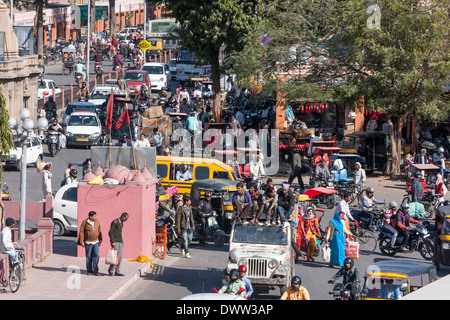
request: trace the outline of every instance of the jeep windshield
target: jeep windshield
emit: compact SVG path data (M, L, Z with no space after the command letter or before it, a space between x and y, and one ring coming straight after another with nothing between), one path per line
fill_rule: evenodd
M286 229L280 226L266 226L254 225L236 224L234 229L234 233L232 241L236 243L249 243L253 244L276 245L287 245L287 234Z

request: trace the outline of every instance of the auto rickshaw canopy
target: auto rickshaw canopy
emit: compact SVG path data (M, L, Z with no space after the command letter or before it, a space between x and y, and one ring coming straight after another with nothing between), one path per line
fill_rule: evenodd
M443 218L449 217L450 219L450 206L439 206L441 207L437 208L435 212L436 216L445 219Z
M366 275L376 276L374 275L383 276L393 276L394 273L398 277L417 277L425 274L429 274L436 276L436 270L435 266L431 263L421 261L403 260L383 260L367 267L366 271Z

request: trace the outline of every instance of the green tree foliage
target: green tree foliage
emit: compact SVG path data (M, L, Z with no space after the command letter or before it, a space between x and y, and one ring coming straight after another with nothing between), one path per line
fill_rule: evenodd
M0 89L0 151L2 155L8 153L10 149L14 147L13 137L11 131L9 124L9 114L6 108L6 101ZM3 179L3 167L0 163L0 180Z
M180 27L177 31L182 46L195 53L199 61L208 62L211 64L212 73L213 89L215 95L214 106L217 109L220 98L218 94L220 90L220 71L219 55L223 48L225 53L234 50L242 50L245 38L259 20L259 16L254 13L259 0L202 0L196 1L174 0L165 0L166 11L170 12L170 16L176 19L179 23ZM155 0L148 3L156 4Z

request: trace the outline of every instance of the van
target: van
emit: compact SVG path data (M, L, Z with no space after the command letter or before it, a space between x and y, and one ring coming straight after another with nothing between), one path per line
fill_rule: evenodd
M175 157L169 156L157 156L157 173L161 182L164 187L170 187L174 185L178 186L178 193L182 194L191 192L191 188L193 183L198 180L213 179L229 179L235 181L237 178L232 168L228 165L215 159L205 158ZM187 170L191 173L192 180L186 181L181 181L176 179L176 175L183 165L187 165Z

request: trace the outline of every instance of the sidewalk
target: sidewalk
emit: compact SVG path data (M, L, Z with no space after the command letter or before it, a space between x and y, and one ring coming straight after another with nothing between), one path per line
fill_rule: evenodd
M122 259L121 271L126 276L110 276L107 272L108 267L104 262L104 258L100 258L99 267L101 276L86 275L85 258L58 254L53 254L44 261L36 264L33 267L26 269L26 278L25 285L20 287L16 293L9 292L5 294L0 294L0 300L107 300L114 299L136 281L157 262L165 261L157 258L153 259L152 264L149 262L141 263ZM10 290L9 286L4 289Z

